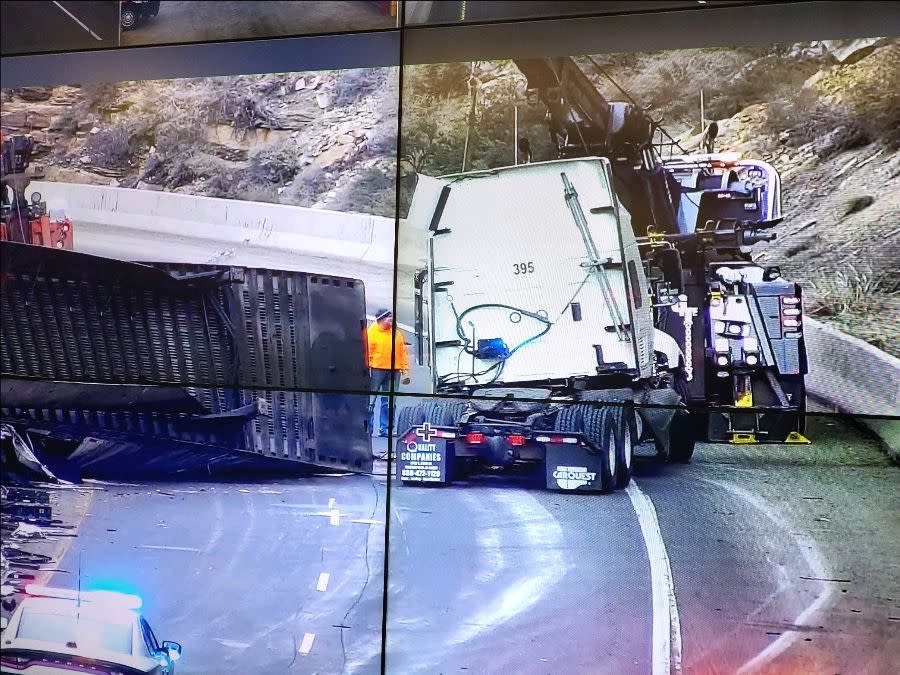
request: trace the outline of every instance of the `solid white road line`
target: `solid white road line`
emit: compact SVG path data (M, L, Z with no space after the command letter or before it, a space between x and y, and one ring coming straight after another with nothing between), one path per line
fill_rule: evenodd
M151 549L164 550L171 550L191 552L199 552L202 550L198 548L186 547L175 546L155 545L141 545L137 548Z
M340 517L341 515L339 510L332 509L330 512L330 524L335 526L340 524Z
M333 498L329 498L328 504L327 508L329 509L327 510L332 510L334 507L335 502L335 498L331 497Z
M96 34L86 25L64 7L58 2L54 1L52 4L56 5L60 9L77 23L86 31L90 33L96 40L101 41L103 39Z
M322 572L319 576L316 588L317 591L322 592L326 591L330 577L330 573Z
M315 637L315 634L311 633L305 633L302 639L301 645L298 650L298 653L306 655L309 654L312 648Z
M652 675L668 675L681 672L681 656L682 652L680 624L670 563L662 536L655 508L651 500L632 479L626 490L638 519L650 563L653 617L652 650L653 657L652 666Z
M772 522L774 527L789 532L810 570L810 576L826 580L830 576L823 559L813 539L806 535L794 531L789 527L785 527L786 519L761 497L735 485L724 481L703 478L704 481L718 486L745 500ZM771 661L783 652L802 636L797 630L786 630L771 644L747 662L737 671L738 675L754 672L763 665ZM794 626L803 626L829 602L834 589L826 582L818 595L793 621Z

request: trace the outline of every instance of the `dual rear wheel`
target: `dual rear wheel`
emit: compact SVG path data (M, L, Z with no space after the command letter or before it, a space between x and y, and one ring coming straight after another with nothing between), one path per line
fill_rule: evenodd
M585 404L580 404L566 407L558 413L555 425L556 431L583 433L590 442L599 450L600 470L600 491L607 492L627 487L632 477L636 428L633 409L625 406L607 406L597 407Z

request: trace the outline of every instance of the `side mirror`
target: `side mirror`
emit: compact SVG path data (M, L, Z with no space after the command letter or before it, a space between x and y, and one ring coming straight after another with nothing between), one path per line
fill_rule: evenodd
M182 647L179 643L171 641L164 641L162 644L162 650L165 651L173 662L178 660L181 656L182 652Z

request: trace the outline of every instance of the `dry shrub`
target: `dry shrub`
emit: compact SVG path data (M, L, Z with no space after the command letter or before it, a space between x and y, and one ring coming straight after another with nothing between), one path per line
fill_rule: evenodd
M292 180L301 168L299 164L302 153L293 140L288 140L268 145L250 154L248 167L242 172L244 182L248 184L269 185L280 185Z
M292 183L281 195L281 202L287 204L306 207L310 207L334 185L334 179L328 177L322 168L314 164L306 167L297 173Z
M885 296L898 296L900 292L900 284L897 279L874 274L870 271L859 272L853 265L848 265L849 273L839 270L833 273L821 273L809 279L810 292L806 310L811 316L836 317L849 313L858 313L867 314L875 311L877 306Z
M95 134L88 136L85 146L86 153L90 158L93 165L109 169L121 169L129 166L132 159L138 150L138 137L135 133L136 127L132 122L125 122L116 124Z
M395 218L396 188L396 182L395 173L386 173L375 167L368 167L357 176L336 196L334 202L328 206L334 210L370 214L390 218Z
M773 102L770 107L764 130L773 135L777 135L784 131L788 133L786 142L789 146L796 147L810 143L814 144L814 150L823 158L879 140L879 133L845 107L826 99L819 97L817 93L809 89L804 89L791 99Z

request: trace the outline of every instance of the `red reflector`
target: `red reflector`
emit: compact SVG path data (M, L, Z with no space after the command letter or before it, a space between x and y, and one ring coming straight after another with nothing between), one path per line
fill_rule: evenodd
M509 435L508 439L511 446L521 446L525 444L526 440L524 436L519 434Z
M483 443L485 437L483 433L479 432L471 432L466 435L466 442L470 444L478 444Z

